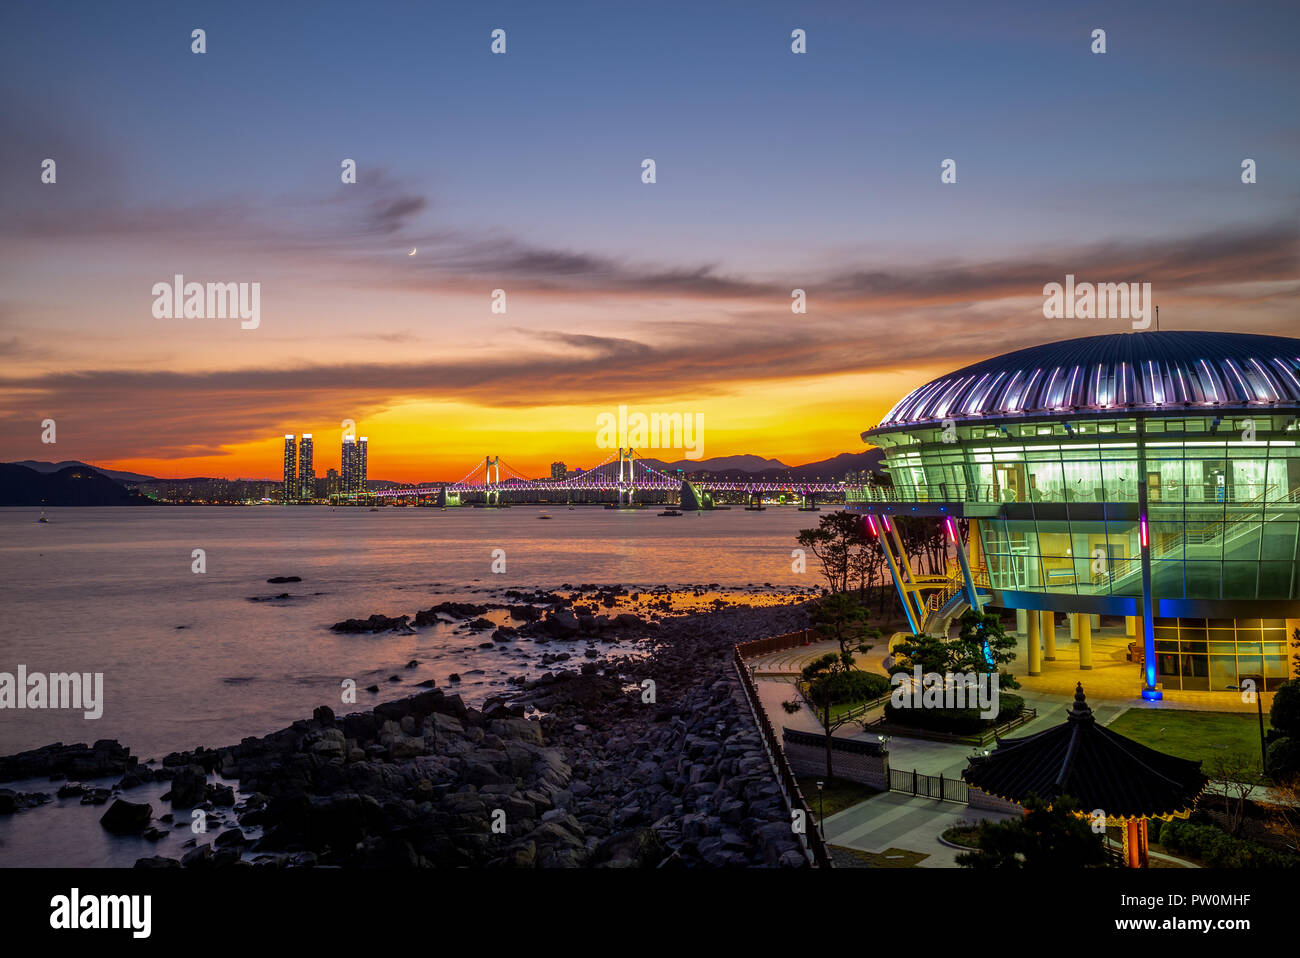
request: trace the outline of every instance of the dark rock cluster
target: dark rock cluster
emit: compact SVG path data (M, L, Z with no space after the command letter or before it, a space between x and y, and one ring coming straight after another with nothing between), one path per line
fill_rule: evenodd
M196 807L221 826L188 842L181 857L142 857L138 867L302 866L389 867L569 867L806 866L806 861L730 659L732 643L803 627L807 613L798 606L725 611L673 618L654 631L633 616L608 619L628 633L623 656L512 681L511 699L491 699L478 709L437 688L340 718L328 706L280 731L222 748L173 753L155 770L141 765L114 741L85 746L53 746L0 761L0 774L26 778L56 770L88 779L94 772L123 774L115 792L147 780L171 780L162 823L185 822ZM118 798L100 820L108 831L154 838L168 834L151 826L153 808ZM522 627L497 629L493 639L575 625L579 635L600 617L548 608L549 615L512 616ZM481 616L480 607L455 608L461 619ZM239 781L240 801L229 786L211 776Z
M123 774L138 767L138 759L115 740L98 740L91 747L84 744L65 745L61 742L9 756L0 757L0 782L4 782L37 777L62 778L92 778Z

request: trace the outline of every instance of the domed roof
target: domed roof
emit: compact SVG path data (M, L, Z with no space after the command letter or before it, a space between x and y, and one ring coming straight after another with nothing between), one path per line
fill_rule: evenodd
M1034 346L981 361L931 381L908 394L889 411L875 430L953 419L1026 417L1048 413L1075 412L1167 411L1187 405L1221 407L1300 404L1300 340L1281 336L1191 331L1168 331L1100 335Z

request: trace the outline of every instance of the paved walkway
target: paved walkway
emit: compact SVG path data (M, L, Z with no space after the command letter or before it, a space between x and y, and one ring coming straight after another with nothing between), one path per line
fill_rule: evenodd
M937 837L947 828L964 823L972 824L981 820L994 821L1012 817L1009 813L974 810L965 805L890 792L881 794L827 818L823 826L827 843L877 853L896 848L928 855L917 867L956 867L955 859L960 850L942 844Z
M793 678L799 674L805 665L829 653L839 654L839 643L831 640L814 642L806 646L799 646L750 659L749 664L755 668L755 677ZM854 662L857 668L866 671L884 674L882 662L887 652L888 639L882 638L875 641L871 650L866 653L855 653Z
M820 734L825 730L813 710L803 700L796 687L792 678L782 679L760 678L755 683L759 698L778 736L782 727ZM787 713L781 703L792 700L798 701L801 707L798 713Z

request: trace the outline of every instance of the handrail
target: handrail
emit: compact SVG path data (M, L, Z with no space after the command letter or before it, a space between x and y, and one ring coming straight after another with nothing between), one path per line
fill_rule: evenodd
M965 576L958 562L950 559L948 563L947 576L941 588L931 593L926 602L926 617L922 625L922 632L928 631L938 613L945 607L952 597L966 589ZM980 567L971 571L972 582L977 588L982 587L991 589L991 582L987 568Z
M1035 489L1025 494L1017 494L1017 490L994 483L971 484L962 482L915 484L899 486L845 486L846 502L916 503L1010 503L1139 502L1139 493L1136 481L1130 481L1113 488L1103 482L1087 486L1087 495L1076 493L1071 486L1065 485L1047 492ZM1233 491L1246 490L1248 495L1238 494L1222 500L1188 498L1184 496L1164 496L1150 501L1168 504L1223 504L1243 506L1283 502L1300 503L1300 486L1278 497L1268 498L1276 483L1240 483L1233 486ZM1182 487L1183 492L1200 484L1189 484ZM1105 490L1100 496L1094 494L1100 486ZM1263 492L1253 492L1262 486Z

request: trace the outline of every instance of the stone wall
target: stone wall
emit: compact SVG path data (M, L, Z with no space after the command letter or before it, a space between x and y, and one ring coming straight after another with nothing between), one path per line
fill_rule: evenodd
M886 791L889 786L888 752L872 743L832 738L832 767L835 776ZM783 746L788 762L797 776L825 776L826 762L824 736L783 728Z
M1018 804L989 794L975 787L969 787L969 804L971 808L991 811L1015 813L1024 813L1024 808Z

